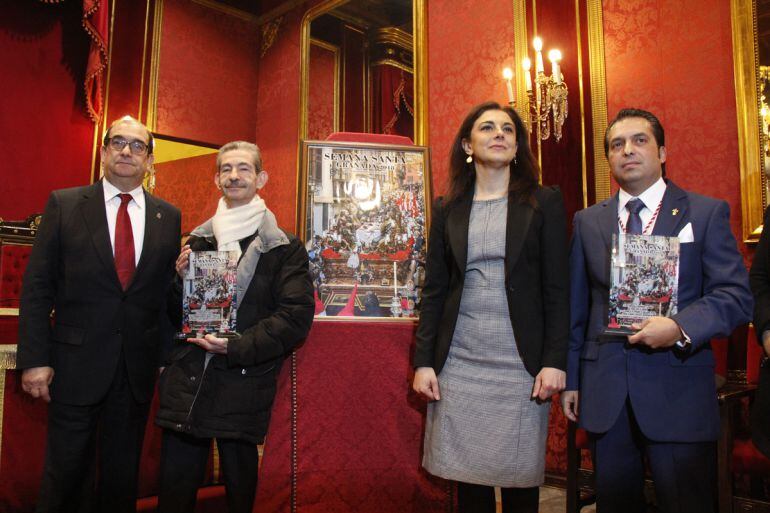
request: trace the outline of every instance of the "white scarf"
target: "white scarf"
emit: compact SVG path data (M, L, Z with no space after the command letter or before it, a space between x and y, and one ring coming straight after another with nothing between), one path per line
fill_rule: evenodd
M238 207L228 208L224 198L220 198L217 210L212 219L212 229L218 244L218 251L236 251L239 258L242 252L239 241L255 233L262 222L266 210L265 201L256 194L250 203Z

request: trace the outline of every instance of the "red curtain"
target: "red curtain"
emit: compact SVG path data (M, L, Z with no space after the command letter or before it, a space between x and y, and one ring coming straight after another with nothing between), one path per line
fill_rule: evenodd
M89 56L84 85L88 114L94 122L98 122L102 115L103 111L104 78L108 60L107 46L108 36L108 0L83 0L83 14L82 23L84 28L91 38L91 45L89 51Z
M108 0L83 0L82 26L89 36L91 41L84 83L86 106L89 117L95 122L99 121L103 112L104 84L104 77L108 61L108 15L109 11ZM39 0L44 3L59 3L64 0Z
M412 74L394 66L381 65L374 67L372 79L373 95L373 130L376 133L407 136L414 141L414 83Z

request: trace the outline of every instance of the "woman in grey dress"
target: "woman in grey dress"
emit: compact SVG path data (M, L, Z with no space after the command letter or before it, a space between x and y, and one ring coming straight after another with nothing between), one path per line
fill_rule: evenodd
M543 481L550 396L564 388L569 317L566 219L559 189L538 186L538 168L529 147L527 130L514 110L490 101L474 108L462 123L451 150L449 193L437 201L433 211L415 359L414 389L430 401L427 413L423 465L433 475L457 481L460 512L495 511L494 486L502 487L503 512L537 512L539 488Z

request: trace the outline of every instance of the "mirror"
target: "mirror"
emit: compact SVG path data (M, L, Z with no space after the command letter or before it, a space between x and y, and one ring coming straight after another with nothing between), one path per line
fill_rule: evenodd
M423 0L329 0L308 11L303 21L302 32L301 90L300 109L301 115L300 138L322 140L333 132L357 132L404 135L420 145L423 141L421 124L426 106L416 104L420 85L416 79L420 75L421 52Z

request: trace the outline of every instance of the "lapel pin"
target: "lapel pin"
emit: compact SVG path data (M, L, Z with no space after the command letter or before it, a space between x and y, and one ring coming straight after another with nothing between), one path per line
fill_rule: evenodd
M160 212L156 213L156 215L157 219L161 219L162 218L162 214Z
M678 214L679 210L678 208L674 208L672 211L672 215L675 216Z

